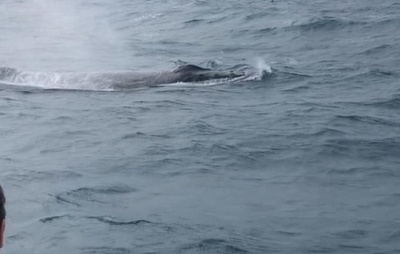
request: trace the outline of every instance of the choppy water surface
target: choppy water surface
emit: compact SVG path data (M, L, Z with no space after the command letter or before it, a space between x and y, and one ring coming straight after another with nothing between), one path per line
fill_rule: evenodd
M314 1L196 1L60 0L2 0L0 4L0 65L34 73L39 78L20 83L0 82L0 178L8 199L7 237L4 253L80 253L84 254L169 253L400 253L400 115L400 57L400 5L396 0ZM267 79L234 83L178 84L121 91L102 89L94 83L84 89L73 82L62 88L56 76L49 80L49 73L60 72L74 73L125 70L157 71L163 69L172 70L179 61L203 65L228 67L238 64L249 64L259 69L272 68L272 74ZM39 77L47 77L45 85Z

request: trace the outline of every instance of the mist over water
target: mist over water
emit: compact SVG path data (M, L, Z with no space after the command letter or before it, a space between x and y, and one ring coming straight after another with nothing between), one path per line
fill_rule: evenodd
M2 19L9 24L5 29L6 33L2 42L2 46L11 48L10 55L3 56L2 64L8 66L14 63L19 65L14 67L28 68L32 70L52 70L81 71L87 69L97 70L114 68L129 64L129 56L127 57L128 46L126 41L127 37L120 33L111 24L111 13L106 12L108 8L113 8L113 3L86 1L63 1L31 0L29 1L5 1L2 5ZM15 52L20 53L15 56Z
M341 1L206 1L58 0L2 0L0 4L0 169L0 182L7 195L7 235L3 253L36 253L40 254L67 253L98 254L157 253L400 253L399 183L400 147L399 87L400 5L394 0L379 2L369 0ZM161 70L173 70L184 62L214 69L240 68L249 65L255 68L253 78L230 82L222 80L202 83L179 83L125 90L109 89L102 74L129 71L157 72Z

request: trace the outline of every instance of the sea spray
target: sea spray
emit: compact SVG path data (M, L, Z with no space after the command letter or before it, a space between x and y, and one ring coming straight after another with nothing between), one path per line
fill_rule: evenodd
M256 67L259 73L260 77L264 76L265 75L272 74L272 69L270 65L266 63L267 62L263 59L258 57Z
M28 11L20 11L22 3L9 3L10 8L15 9L13 16L18 21L13 30L16 38L24 34L23 38L8 42L11 48L17 48L16 52L29 52L29 54L10 54L13 58L20 59L21 64L16 66L11 59L0 63L4 65L33 70L60 71L84 71L113 70L126 68L130 63L127 45L123 35L111 25L108 6L113 3L104 3L90 6L84 1L72 1L62 0L58 1L44 0L27 0L24 4L30 6ZM40 62L40 66L36 63Z

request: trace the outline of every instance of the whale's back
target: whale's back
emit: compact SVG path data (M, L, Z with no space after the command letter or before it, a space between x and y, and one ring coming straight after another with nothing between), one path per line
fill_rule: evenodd
M192 72L205 71L209 71L210 69L203 68L196 65L188 64L186 65L182 65L178 67L178 68L173 71L176 73L187 73Z

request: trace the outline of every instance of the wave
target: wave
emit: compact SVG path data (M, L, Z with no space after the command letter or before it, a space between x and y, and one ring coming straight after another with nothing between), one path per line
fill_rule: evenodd
M355 21L345 20L333 17L315 17L310 19L303 23L297 24L295 23L283 29L288 30L299 30L304 32L309 31L313 31L322 30L331 32L332 30L339 29L345 27L360 25L367 24L364 22L357 22Z
M326 141L321 152L323 154L335 156L341 155L350 156L363 157L369 159L377 159L381 160L385 158L398 160L398 155L400 152L400 141L396 138L387 138L383 139L370 140L358 139L334 139Z
M381 44L383 45L376 46L368 49L363 52L362 53L362 54L369 55L375 55L375 54L379 55L385 52L386 51L393 49L393 46L389 44Z
M202 24L207 21L204 19L193 19L186 21L183 23L184 27L185 28L189 28L189 29Z
M396 18L383 19L379 20L371 21L358 21L341 19L336 17L331 17L327 16L325 17L313 17L302 23L298 24L295 23L290 26L284 29L290 30L294 29L304 31L304 32L309 31L313 31L322 30L331 32L332 30L339 29L347 27L351 27L362 26L366 28L374 29L378 28L382 26L386 27L389 25L393 25L398 26L400 19Z
M80 218L91 219L93 219L103 223L105 223L109 225L114 225L118 226L129 225L150 224L157 224L146 220L123 221L119 221L109 216L84 216ZM64 214L66 215L59 215L46 217L39 220L40 222L45 223L49 223L57 220L64 219L75 219L76 217L69 214Z
M400 123L385 119L378 117L367 116L349 115L339 115L335 117L337 118L336 119L340 121L345 121L358 122L367 124L378 125L384 125L389 126L396 127L400 126Z
M155 224L151 222L146 220L142 220L126 221L118 221L108 216L88 216L84 218L93 219L94 219L100 222L105 223L109 225L121 226L126 225L131 225L148 224Z
M393 25L397 26L399 23L399 19L388 19L373 21L358 21L342 19L341 18L325 16L326 17L313 17L308 19L304 21L295 21L288 25L266 27L255 30L254 33L261 35L265 35L265 33L281 31L285 31L290 32L290 31L313 32L320 31L333 32L331 31L347 28L358 27L358 26L370 29L379 29L383 27L387 27L389 25ZM381 45L375 50L381 50L389 45ZM251 30L247 31L242 32L250 32ZM374 49L371 50L374 51Z
M104 247L84 247L86 248L81 248L82 252L80 253L85 254L127 254L136 253L127 248L122 248Z
M397 110L400 109L400 95L393 95L392 98L376 101L373 102L363 103L364 105L378 107L384 108Z
M106 194L123 194L135 192L137 191L137 189L126 186L110 186L112 187L98 188L90 188L86 187L77 189L78 190L73 191L74 193L79 192L91 193Z
M376 176L385 174L386 172L381 168L373 166L368 166L364 167L360 166L362 167L346 167L342 168L338 167L333 167L330 169L328 169L327 173L333 175L369 175Z
M53 222L53 221L65 218L72 218L72 216L68 214L65 215L53 216L43 218L39 220L40 222L45 223Z
M322 129L314 133L313 132L313 136L318 137L322 137L329 136L327 137L334 136L342 136L346 134L346 133L340 130L335 129L331 128L322 128Z
M398 74L392 71L379 69L372 69L362 75L368 75L377 77L386 76L394 76Z
M106 195L110 195L127 194L138 191L137 189L126 186L112 186L108 187L84 187L61 193L61 194L54 195L56 202L61 203L69 204L77 206L81 206L83 201L84 202L105 203L104 199Z
M398 78L400 75L399 73L392 70L377 68L367 68L354 73L347 76L338 78L339 79L333 80L336 82L340 81L341 82L350 82L355 81L360 82L360 80L365 80L369 82L367 83L376 82L382 82L383 79L393 80Z
M225 240L221 239L217 239L211 238L210 239L206 239L198 241L198 242L187 244L186 245L181 247L180 250L182 252L194 252L192 251L199 252L197 251L208 253L248 253L250 252L246 250L233 245L229 242Z

